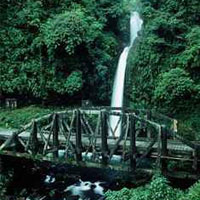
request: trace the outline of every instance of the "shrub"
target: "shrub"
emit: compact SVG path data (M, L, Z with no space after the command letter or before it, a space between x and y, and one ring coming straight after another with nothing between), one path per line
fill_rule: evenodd
M200 181L198 181L198 182L193 185L193 186L189 188L189 191L187 195L186 196L186 197L179 199L182 200L199 200L200 198Z
M108 191L106 194L106 200L178 200L183 194L180 190L174 189L170 186L167 184L169 183L166 178L163 177L159 175L155 175L152 179L151 183L143 187L140 187L135 189L131 189L123 188L122 190L118 191Z
M190 79L189 75L184 69L178 68L174 68L176 69L171 69L171 70L160 75L157 85L154 92L154 97L155 101L159 103L160 105L164 105L172 108L176 108L180 104L182 99L189 99L192 95L194 91L194 83L192 79Z
M156 176L154 177L153 177L152 181L149 186L148 188L150 192L148 200L177 200L179 195L181 195L181 192L178 190L174 189L170 186L167 184L169 184L168 180L164 177L160 176Z

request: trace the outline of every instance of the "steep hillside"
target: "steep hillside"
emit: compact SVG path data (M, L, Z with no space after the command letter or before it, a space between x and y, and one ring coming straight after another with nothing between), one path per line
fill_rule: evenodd
M199 123L200 93L200 12L200 2L197 0L176 1L172 0L141 0L140 12L144 20L144 25L134 49L133 48L129 56L129 71L131 68L131 75L129 78L129 88L127 93L132 106L138 107L155 108L173 117L180 119L183 123L180 124L181 128L188 129L192 128L188 132L195 131L199 131L200 127Z

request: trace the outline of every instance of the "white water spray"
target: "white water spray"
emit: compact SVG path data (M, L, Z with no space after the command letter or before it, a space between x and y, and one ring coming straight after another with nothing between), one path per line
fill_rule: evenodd
M138 31L140 31L142 26L143 22L138 13L139 12L133 12L131 13L130 26L130 45L124 48L124 49L121 55L120 56L118 64L114 82L113 89L111 105L111 107L123 107L124 86L125 74L128 55L131 48L134 42L138 35ZM110 120L111 127L113 131L116 129L115 134L116 137L120 136L121 130L121 122L119 123L118 124L119 118L118 116L112 116L111 115ZM112 135L112 132L110 132L110 135ZM116 128L117 126L117 130Z

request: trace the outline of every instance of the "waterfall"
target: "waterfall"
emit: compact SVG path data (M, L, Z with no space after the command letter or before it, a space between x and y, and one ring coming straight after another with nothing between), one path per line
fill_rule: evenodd
M142 26L143 22L138 13L139 12L133 12L131 13L130 24L130 42L129 46L125 47L121 55L120 56L118 64L114 82L113 89L111 105L111 107L123 107L124 85L125 76L127 61L128 55L130 50L133 45L134 42L138 35L138 31L140 31ZM111 115L110 120L111 127L113 131L116 129L115 134L115 136L120 136L121 130L121 122L119 123L118 124L119 118L118 116L112 116ZM112 135L111 131L109 134ZM116 128L117 126L117 130Z

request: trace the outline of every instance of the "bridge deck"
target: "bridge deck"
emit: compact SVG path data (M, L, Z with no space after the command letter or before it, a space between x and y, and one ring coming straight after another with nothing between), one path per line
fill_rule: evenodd
M172 140L168 140L167 144L167 148L169 152L181 155L185 155L189 156L189 157L193 155L194 150L190 147L180 142ZM151 141L150 139L144 138L140 137L142 138L137 138L136 145L139 152L141 152L145 151L148 146L150 145ZM0 139L6 140L6 139L10 138L13 132L8 130L3 132L1 130L0 135ZM30 133L28 132L23 132L20 134L20 138L24 140L28 140L30 135ZM116 143L117 139L109 138L108 139L108 146L112 148ZM89 146L90 142L88 138L90 137L83 135L82 141L85 146ZM66 139L63 135L59 135L59 140L61 144L61 145L66 143ZM97 138L96 145L100 147L101 145L101 139L99 135ZM158 148L158 144L156 141L152 148L152 150L156 152ZM76 137L73 135L72 134L70 141L71 141L74 143L75 143ZM122 140L119 145L119 152L121 148L122 149L124 142L124 140ZM130 142L129 137L126 142L126 147L129 148L130 146ZM43 141L40 135L38 135L39 140Z

